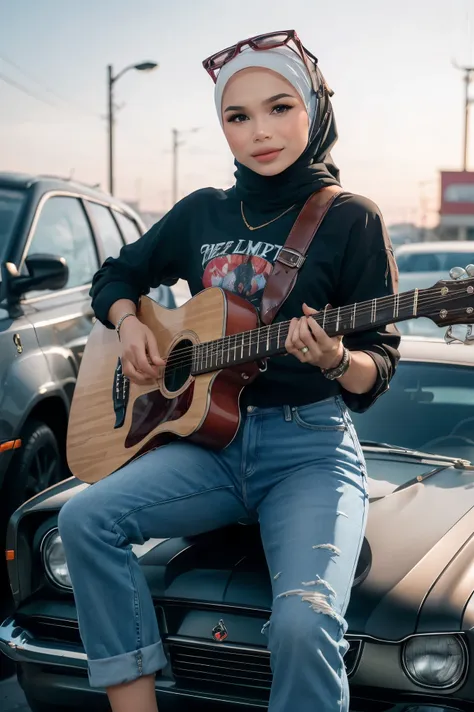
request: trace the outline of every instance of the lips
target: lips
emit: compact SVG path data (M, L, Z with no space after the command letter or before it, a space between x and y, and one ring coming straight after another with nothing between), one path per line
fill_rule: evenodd
M268 163L272 162L277 159L283 149L266 149L266 150L253 155L254 160L261 163Z
M273 148L271 149L266 149L252 154L252 157L256 158L260 157L264 157L272 154L276 154L280 152L281 152L282 149Z

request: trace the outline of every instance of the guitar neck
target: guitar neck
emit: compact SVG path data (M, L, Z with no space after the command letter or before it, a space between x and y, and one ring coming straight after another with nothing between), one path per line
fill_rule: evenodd
M432 289L416 289L411 291L370 300L343 307L325 309L313 317L330 336L345 335L360 331L369 330L392 323L422 316L435 309ZM193 349L193 361L192 372L196 375L254 361L271 356L286 353L285 343L291 321L275 323L249 331L223 337L217 340L196 345ZM441 299L441 289L437 295Z

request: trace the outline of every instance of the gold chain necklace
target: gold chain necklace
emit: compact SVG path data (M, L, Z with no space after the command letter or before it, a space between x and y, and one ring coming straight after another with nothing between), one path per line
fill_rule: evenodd
M253 227L247 221L244 214L243 201L241 201L241 213L243 221L246 226L250 231L254 231L260 229L269 225L277 220L282 217L289 212L295 207L295 204L291 206L282 213L276 217L269 221L261 225Z

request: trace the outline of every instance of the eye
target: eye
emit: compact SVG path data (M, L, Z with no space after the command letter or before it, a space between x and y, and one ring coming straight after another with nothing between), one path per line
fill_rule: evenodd
M231 122L239 123L248 119L248 117L244 114L234 114L229 117L228 120L229 124Z
M272 113L281 114L285 113L293 108L293 106L286 104L278 104L278 105L273 106Z

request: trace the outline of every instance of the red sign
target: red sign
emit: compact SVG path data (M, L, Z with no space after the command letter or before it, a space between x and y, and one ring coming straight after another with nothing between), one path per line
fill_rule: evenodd
M474 215L474 172L468 171L441 171L441 196L440 215Z

